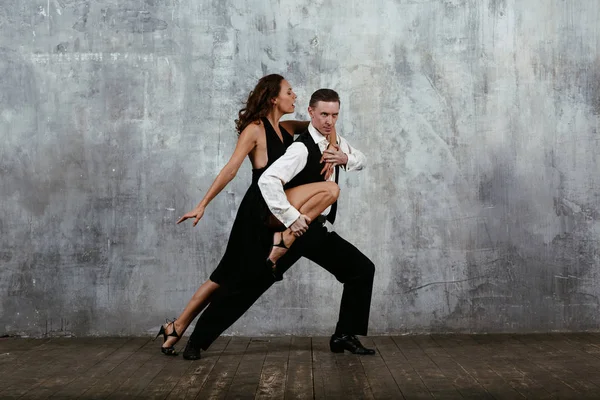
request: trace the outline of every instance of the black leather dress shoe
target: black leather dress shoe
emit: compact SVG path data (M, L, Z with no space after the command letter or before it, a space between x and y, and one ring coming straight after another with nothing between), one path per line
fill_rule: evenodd
M194 345L191 340L188 340L188 341L184 350L183 354L183 358L187 360L199 360L201 357L200 348Z
M375 350L366 348L363 346L356 336L343 334L339 335L333 334L330 340L330 350L335 353L342 353L346 350L354 354L363 355L375 355Z

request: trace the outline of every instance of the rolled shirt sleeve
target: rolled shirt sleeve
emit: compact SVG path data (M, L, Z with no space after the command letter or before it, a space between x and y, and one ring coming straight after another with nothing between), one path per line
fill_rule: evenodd
M273 215L287 227L293 224L301 215L299 211L290 204L284 191L284 185L287 183L303 170L306 165L308 156L308 151L306 147L303 143L296 142L289 146L285 153L270 166L261 176L258 182L259 188L266 203Z
M367 160L365 155L360 151L352 147L349 142L341 137L339 137L339 142L340 150L346 154L348 158L347 164L343 167L346 171L361 170L366 167Z

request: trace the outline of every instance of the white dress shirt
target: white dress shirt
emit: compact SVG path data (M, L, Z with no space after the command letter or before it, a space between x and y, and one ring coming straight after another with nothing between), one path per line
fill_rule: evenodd
M308 153L307 147L302 142L294 142L287 149L284 155L275 161L259 178L258 184L265 201L273 215L287 227L293 224L301 215L299 211L290 204L285 194L283 186L290 181L303 170L307 163ZM338 134L337 139L340 150L346 154L348 158L347 164L343 168L348 171L363 169L366 165L366 158L363 153L353 147ZM310 123L308 129L310 135L323 154L329 144L327 138L323 135ZM330 206L321 214L325 215L329 214ZM335 181L335 172L328 180Z

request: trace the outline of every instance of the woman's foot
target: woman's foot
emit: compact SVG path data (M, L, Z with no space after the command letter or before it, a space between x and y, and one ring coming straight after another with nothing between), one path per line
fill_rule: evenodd
M288 251L290 245L293 240L293 236L289 232L289 230L282 232L276 232L274 235L273 244L269 255L266 261L268 267L275 270L277 261Z
M182 328L179 324L177 320L163 324L164 330L165 328L166 339L161 347L164 349L172 348L181 338Z
M174 345L180 338L175 325L175 320L173 321L167 321L167 324L162 325L158 333L154 339L155 340L162 335L163 337L163 343L161 347L161 352L168 356L176 356L179 354L175 349Z

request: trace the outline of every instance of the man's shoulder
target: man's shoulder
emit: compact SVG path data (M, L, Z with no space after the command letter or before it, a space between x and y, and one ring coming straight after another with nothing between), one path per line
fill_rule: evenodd
M308 129L305 129L305 130L301 132L295 140L295 142L306 144L310 143L313 141Z

